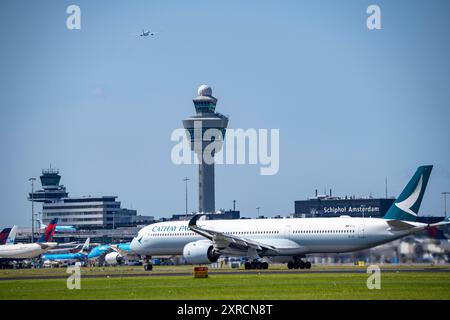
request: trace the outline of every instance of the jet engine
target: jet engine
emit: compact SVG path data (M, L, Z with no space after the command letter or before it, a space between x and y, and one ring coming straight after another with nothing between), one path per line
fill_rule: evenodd
M221 255L215 251L213 245L208 241L195 241L197 242L192 242L185 245L183 249L183 256L189 264L207 264L216 262Z
M120 264L122 263L124 259L119 253L115 252L111 252L107 254L106 253L104 260L105 258L105 263L109 265L115 265Z

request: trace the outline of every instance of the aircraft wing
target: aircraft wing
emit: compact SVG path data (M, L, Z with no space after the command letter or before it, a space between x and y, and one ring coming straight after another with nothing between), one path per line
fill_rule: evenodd
M110 245L111 249L118 253L122 256L125 257L131 254L132 256L131 252L121 249L116 245Z
M259 242L253 240L224 233L219 231L213 230L198 226L197 223L200 217L205 214L197 214L190 220L188 225L189 229L205 237L213 242L214 247L218 248L219 250L228 248L246 251L248 251L250 248L259 252L264 251L277 251L276 247Z

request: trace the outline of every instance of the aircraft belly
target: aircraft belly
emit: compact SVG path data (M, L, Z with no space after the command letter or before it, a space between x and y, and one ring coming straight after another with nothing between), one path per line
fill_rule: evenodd
M180 255L183 253L183 249L186 243L190 242L189 241L185 241L175 240L172 239L172 241L149 241L149 242L146 246L145 255Z

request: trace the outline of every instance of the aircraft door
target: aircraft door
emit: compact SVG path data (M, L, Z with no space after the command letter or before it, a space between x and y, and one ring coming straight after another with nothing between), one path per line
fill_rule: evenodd
M365 230L365 226L364 224L360 224L358 228L358 238L365 238L365 233L364 235Z
M285 237L289 239L291 239L291 225L287 225L285 229Z

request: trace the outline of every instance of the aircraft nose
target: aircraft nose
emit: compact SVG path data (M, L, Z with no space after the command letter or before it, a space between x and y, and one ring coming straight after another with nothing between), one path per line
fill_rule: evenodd
M138 237L134 237L131 242L130 245L130 249L134 252L139 253L140 250L139 250L141 246L141 244Z

